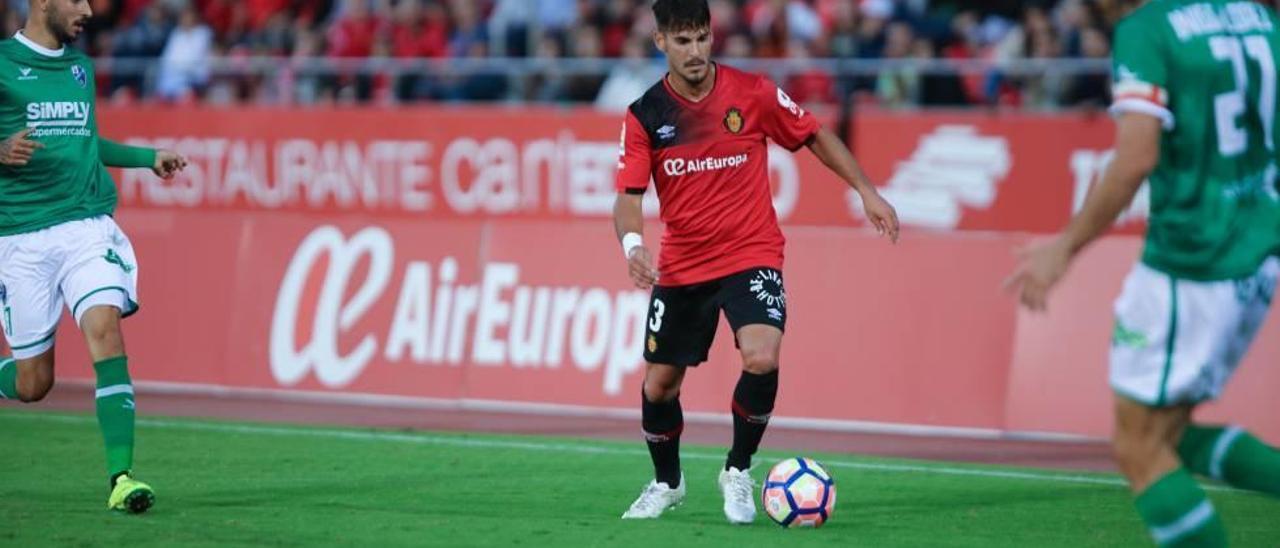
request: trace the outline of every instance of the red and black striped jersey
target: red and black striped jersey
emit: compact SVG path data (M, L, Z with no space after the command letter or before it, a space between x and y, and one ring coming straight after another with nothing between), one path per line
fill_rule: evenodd
M623 127L617 186L620 192L644 193L652 179L660 201L660 214L665 226L658 266L661 285L686 285L711 280L754 267L782 268L785 241L777 222L768 178L767 137L792 152L807 144L821 128L819 122L767 79L716 63L712 91L699 102L691 102L671 89L665 77L630 106Z

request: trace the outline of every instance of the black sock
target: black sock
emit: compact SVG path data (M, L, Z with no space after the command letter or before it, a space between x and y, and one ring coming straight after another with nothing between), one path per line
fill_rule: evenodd
M744 471L750 468L751 458L756 452L762 439L775 403L778 386L778 371L758 376L744 371L740 377L735 390L732 404L734 431L733 444L726 461L725 469L732 467Z
M679 456L679 439L683 429L683 415L678 396L667 402L651 402L642 393L642 426L651 457L654 465L656 482L665 482L671 488L679 487L681 471Z

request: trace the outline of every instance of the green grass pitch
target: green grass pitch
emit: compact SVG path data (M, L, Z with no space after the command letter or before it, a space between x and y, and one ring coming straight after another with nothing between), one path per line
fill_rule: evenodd
M138 473L158 491L158 505L143 517L109 513L99 434L91 416L42 413L38 410L0 410L4 462L0 485L0 546L331 546L723 546L1149 546L1128 495L1116 476L814 454L836 477L840 500L832 521L819 530L783 530L761 515L753 526L731 526L723 520L715 477L723 449L693 446L684 448L688 497L685 504L657 521L623 522L618 518L648 478L650 467L642 444L547 438L405 432L141 418L138 433ZM1276 546L1280 541L1280 501L1215 487L1210 495L1225 519L1234 546ZM791 454L767 452L757 460L757 481L771 462Z

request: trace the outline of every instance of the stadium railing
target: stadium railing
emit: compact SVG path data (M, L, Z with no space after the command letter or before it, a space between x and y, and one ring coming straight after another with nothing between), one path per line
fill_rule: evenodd
M250 57L223 56L213 57L198 65L184 65L183 69L206 73L210 82L233 79L255 79L265 85L287 86L298 78L324 79L425 77L438 79L497 76L507 83L506 98L538 102L524 93L542 77L607 77L616 70L661 70L664 65L660 59L571 58L561 59L515 58L394 58ZM1111 69L1110 60L1073 58L991 60L983 59L861 59L825 58L793 59L725 58L723 62L742 69L767 75L781 83L791 77L819 72L834 78L839 86L857 85L865 88L874 78L887 73L909 73L915 76L998 77L1018 85L1032 79L1052 76L1061 79L1108 75ZM166 69L160 58L101 57L95 61L99 77L130 84L143 97L154 97L158 75Z

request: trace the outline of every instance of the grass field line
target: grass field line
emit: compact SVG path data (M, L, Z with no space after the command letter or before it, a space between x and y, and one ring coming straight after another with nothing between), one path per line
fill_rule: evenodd
M477 398L448 398L252 387L231 387L220 385L158 381L135 381L134 385L141 393L226 398L262 399L271 402L286 402L332 406L336 405L471 412L529 414L553 417L583 417L635 421L640 420L640 409L634 407L624 408L555 403L494 400ZM781 416L774 415L769 424L774 427L812 431L900 435L916 437L1045 442L1102 442L1099 438L1076 434L1033 431L1013 431L988 428L910 424L855 420ZM732 415L727 413L685 411L685 422L726 425L732 424ZM93 379L59 379L59 386L71 385L90 391L97 387Z
M543 452L648 457L648 450L571 443L509 440L447 436L425 433L405 433L371 430L344 430L324 428L289 427L151 419L137 419L138 426L150 428L270 436L287 436L366 441L408 443L466 448L523 450ZM822 459L822 464L830 468L895 473L916 473L949 476L961 476L1071 484L1101 485L1121 488L1127 486L1123 479L1112 475L1086 475L960 467L943 465L864 462L836 459ZM76 424L95 424L95 417L21 412L0 414L4 418ZM723 461L725 455L694 451L683 451L681 459L701 461ZM1239 492L1229 487L1209 484L1203 486L1209 491ZM762 452L761 456L781 457L784 452L770 450Z

